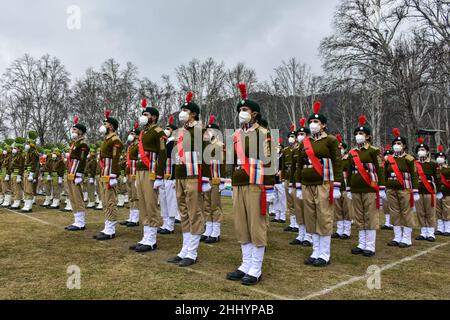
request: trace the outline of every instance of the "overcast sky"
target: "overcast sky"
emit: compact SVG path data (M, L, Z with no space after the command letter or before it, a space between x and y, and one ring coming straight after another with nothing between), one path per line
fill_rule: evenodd
M38 56L48 53L61 59L73 77L80 77L88 67L98 68L104 60L113 57L122 64L131 60L139 69L139 75L158 81L161 74L173 75L174 68L194 57L201 59L211 57L230 66L241 61L255 69L259 80L268 79L273 70L282 60L294 56L312 67L313 72L322 73L321 63L318 57L318 46L322 38L331 33L331 26L334 9L340 0L225 0L148 0L83 0L22 0L4 1L0 1L0 74L15 59L26 53ZM81 29L71 29L67 28L67 20L74 21L66 10L71 5L79 6L81 13Z

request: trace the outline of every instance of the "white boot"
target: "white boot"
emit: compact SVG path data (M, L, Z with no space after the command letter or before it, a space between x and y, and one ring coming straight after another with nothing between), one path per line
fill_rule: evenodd
M191 234L190 232L187 232L183 233L183 239L182 248L180 252L178 253L178 257L182 258L183 259L187 257L189 244L190 242Z
M58 199L54 198L52 204L51 203L50 208L55 209L59 208L60 204L60 199Z
M412 245L411 236L412 232L412 228L407 227L403 227L403 233L402 240L401 242L407 245Z
M437 231L442 232L440 233L444 233L445 232L444 228L445 230L444 225L444 220L440 219L438 219L437 222Z
M88 202L87 206L85 207L88 208L94 208L95 206L95 202Z
M103 210L102 202L100 201L96 207L95 206L95 210Z
M220 237L221 231L221 223L219 222L213 222L212 225L212 230L211 237L216 238Z
M20 206L21 201L19 200L14 200L13 205L12 203L11 209L18 209Z
M143 231L143 237L141 241L139 243L143 245L152 246L155 244L156 244L156 240L157 228L154 227L144 226Z
M340 236L342 236L344 232L344 221L342 220L338 220L336 224L337 226L337 228L336 233Z
M365 230L360 230L358 235L359 243L357 247L362 250L366 250L367 243L366 242L367 237L366 234L367 231Z
M3 203L2 204L3 207L8 207L12 204L11 203L12 196L8 194L4 196L6 197L5 198Z
M105 226L102 232L105 234L110 235L115 235L115 227L117 223L117 221L115 221L105 220Z
M258 278L261 276L262 270L262 265L265 251L265 247L264 246L260 247L253 245L252 252L251 263L251 267L248 273L248 275Z
M88 193L87 192L83 192L83 201L86 202L88 201Z
M292 228L298 228L298 224L297 223L295 214L291 213L290 216L290 225L288 225Z
M435 239L435 233L434 235L435 229L432 227L428 227L430 228L426 228L428 229L427 236L428 238L432 238Z
M3 202L5 197L3 196L5 195L0 195L0 206L1 206Z
M198 248L200 241L201 235L193 235L191 234L189 243L188 250L186 258L189 258L195 261L197 258L197 254Z
M318 234L314 234L312 235L313 251L311 257L311 258L316 259L318 259L320 255L320 237Z
M425 237L423 238L427 238L428 230L426 227L421 227L421 231L420 236Z
M319 258L321 258L327 262L330 260L330 256L331 252L330 248L331 244L331 236L319 236L320 246L320 254Z
M45 196L45 200L43 204L41 205L44 207L46 207L50 205L51 203L51 197L49 196Z
M385 214L385 226L392 227L392 225L390 223L390 214Z
M130 222L139 223L139 209L133 209L132 221Z
M21 211L24 212L32 212L32 208L33 202L32 202L33 200L31 199L29 200L25 200L25 205L22 207Z
M120 207L124 207L124 196L121 194L119 194L118 197L118 201L117 206Z
M343 223L343 234L344 234L350 237L351 235L351 228L352 224L350 220L344 220Z
M304 241L309 241L307 242L311 243L313 242L312 237L312 235L311 234L306 232L306 227L305 229L305 236Z
M393 241L398 242L396 243L400 243L402 240L402 227L398 226L394 226L393 228L394 232L394 237Z
M205 233L204 231L203 236L210 237L213 229L213 223L211 221L207 221L209 222L206 222L205 229Z
M84 228L85 226L85 212L77 212L75 213L74 214L74 223L72 225L77 227L80 228Z
M253 245L252 243L249 243L245 244L241 244L242 258L242 265L237 269L243 272L243 273L248 274L252 266L252 257Z
M444 220L444 233L446 234L450 233L450 220Z
M175 228L175 217L168 217L167 220L167 224L166 229L173 232Z
M64 209L64 211L68 212L72 211L71 201L68 199L67 200L66 205Z
M95 202L97 204L101 203L100 202L100 200L98 194L96 194L95 197L96 197Z
M298 235L296 239L302 242L305 240L305 232L306 234L305 226L306 225L302 224L300 225L299 226L299 230Z
M365 235L366 233L366 249L364 250L368 250L375 253L376 247L376 230L366 230Z

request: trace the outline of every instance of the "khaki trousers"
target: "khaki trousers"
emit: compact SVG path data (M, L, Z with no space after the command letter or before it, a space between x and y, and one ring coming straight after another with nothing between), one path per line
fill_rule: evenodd
M103 210L105 214L105 220L114 221L116 221L117 217L117 212L118 210L116 205L117 203L117 197L116 186L108 188L108 182L100 182L100 192L102 200Z
M22 180L21 182L17 182L17 176L12 177L13 181L14 195L13 197L15 201L18 200L22 200L23 194L23 177L22 175Z
M53 186L53 198L56 199L60 199L63 187L64 182L61 184L60 184L57 182L52 182Z
M5 181L3 177L2 186L3 193L6 194L4 195L10 194L12 193L11 186L11 180L9 181Z
M333 201L335 220L338 221L346 220L348 221L352 220L353 215L353 211L352 200L347 197L347 192L343 191L340 198Z
M446 197L445 196L442 200L442 212L441 210L442 219L448 221L450 220L450 196Z
M98 176L96 176L94 180L95 180L96 183L95 188L96 192L99 197L100 201L103 202L102 197L102 192L100 190L100 183L101 185L100 177Z
M158 197L157 190L153 189L154 184L154 180L150 180L149 170L143 170L141 171L137 171L137 185L136 189L137 189L138 206L141 220L144 226L154 227L159 228L162 224L160 213L157 206L157 201Z
M432 207L431 204L431 195L429 194L420 194L420 198L416 203L416 211L418 220L420 227L429 227L434 228L436 224L436 207Z
M390 211L388 199L383 200L382 198L381 202L382 201L384 215L385 214L387 215L390 214Z
M134 176L129 175L127 181L127 185L129 201L129 205L131 209L139 208L138 207L138 197L136 185L136 176L132 177Z
M251 243L258 247L267 246L268 215L263 216L261 213L261 197L262 189L256 185L248 185L244 186L233 186L233 201L234 223L236 235L239 243L244 244Z
M296 191L294 188L293 192L294 196L294 208L296 216L296 220L299 225L303 225L305 224L304 207L303 200L296 197Z
M358 230L379 230L379 215L381 210L376 208L376 193L352 193L352 203L355 221L356 226Z
M334 219L333 204L329 204L330 187L329 183L322 185L309 185L303 186L303 200L306 231L311 234L317 234L321 236L331 236L333 231L333 217Z
M73 212L76 213L81 212L85 212L85 206L83 194L81 186L81 184L77 185L72 181L68 181L67 183L68 191L68 197L70 201L72 208Z
M203 235L205 222L203 215L203 194L198 191L198 179L176 179L176 189L178 204L178 208L180 213L182 233L190 233L193 235Z
M24 176L24 199L27 200L32 200L34 196L34 185L33 181L28 181L29 173L25 173Z
M95 202L95 180L94 183L89 183L89 180L86 184L86 190L88 194L88 202L92 202L91 203Z
M413 227L413 211L410 205L410 190L387 190L387 194L388 198L389 208L391 216L391 222L394 226Z
M46 176L45 178L44 176L43 187L44 187L45 195L53 198L54 194L53 189L53 184L52 180L48 181Z
M204 193L204 214L205 222L222 222L222 213L223 215L221 204L221 198L219 190L219 185L211 185L211 191Z
M286 199L286 218L288 218L288 214L290 217L290 215L295 214L295 207L294 198L296 198L295 189L294 190L292 193L293 194L289 193L289 184L290 182L287 178L284 183Z

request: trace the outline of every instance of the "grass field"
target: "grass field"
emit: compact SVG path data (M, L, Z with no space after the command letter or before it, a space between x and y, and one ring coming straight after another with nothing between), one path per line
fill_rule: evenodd
M92 235L103 228L103 212L88 210L87 231L76 233L65 232L63 227L72 222L72 214L36 207L32 214L24 215L5 209L0 209L0 299L450 299L450 239L441 237L434 243L413 241L413 247L407 249L393 248L385 245L392 238L392 231L378 231L377 254L372 258L351 255L350 250L357 242L355 229L351 240L332 240L332 264L326 268L316 268L303 265L303 261L310 253L311 249L287 244L296 234L283 231L283 225L272 223L269 235L269 242L263 268L263 281L256 286L250 287L225 280L225 274L235 269L240 263L240 248L233 234L231 199L223 199L224 217L221 242L213 245L201 244L199 251L199 262L189 268L182 268L167 263L166 259L179 251L181 243L180 225L176 225L176 233L172 235L158 236L158 251L140 254L128 250L128 246L140 240L142 229L117 226L116 239L104 243L93 240ZM366 282L366 270L372 264L382 268L380 289L368 290ZM81 271L81 289L68 289L66 283L69 276L66 269L71 265L77 265ZM120 219L125 219L128 215L127 209L120 209Z

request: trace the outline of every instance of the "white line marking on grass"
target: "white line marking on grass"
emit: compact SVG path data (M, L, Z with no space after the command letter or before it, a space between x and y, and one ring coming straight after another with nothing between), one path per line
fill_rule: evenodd
M370 275L366 275L354 277L330 287L316 292L306 296L299 300L307 300L315 298L332 292L338 289L353 283L363 280L367 279ZM425 255L437 249L450 244L450 242L445 242L413 255L388 264L380 268L381 272L391 269L396 266L400 264L414 260L421 256Z
M51 225L59 227L61 226L45 221L38 218L33 217L28 214L23 213L16 211L11 210L7 208L1 208L8 211L16 214L23 216L27 218L41 223L47 225Z

